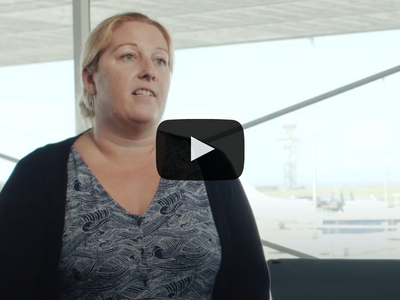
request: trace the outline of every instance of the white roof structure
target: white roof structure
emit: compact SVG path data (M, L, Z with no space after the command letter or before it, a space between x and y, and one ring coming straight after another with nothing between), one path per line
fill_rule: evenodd
M90 0L90 23L92 28L107 17L119 13L130 11L142 12L159 21L169 29L172 34L176 49L203 47L228 44L340 34L396 29L400 29L400 0L164 0ZM73 59L73 15L72 0L0 0L0 66Z

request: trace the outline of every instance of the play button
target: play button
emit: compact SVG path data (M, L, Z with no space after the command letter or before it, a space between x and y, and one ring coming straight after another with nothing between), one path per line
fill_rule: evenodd
M191 161L195 160L200 157L214 150L216 148L211 147L200 141L195 138L191 137Z
M244 139L243 128L237 121L231 120L205 119L187 119L183 120L166 120L160 124L157 131L156 152L157 170L160 176L166 179L177 180L229 180L238 178L243 173L244 161Z

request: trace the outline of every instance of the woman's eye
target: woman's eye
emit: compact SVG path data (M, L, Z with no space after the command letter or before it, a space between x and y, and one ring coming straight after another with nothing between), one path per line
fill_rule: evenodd
M166 65L167 64L166 60L162 59L156 59L157 64L162 65Z
M133 58L133 55L131 54L126 54L122 57L125 59L130 60Z

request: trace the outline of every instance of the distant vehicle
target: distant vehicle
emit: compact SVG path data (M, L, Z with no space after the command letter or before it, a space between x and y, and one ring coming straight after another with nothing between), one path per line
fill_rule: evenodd
M329 196L318 196L317 199L317 207L323 210L336 211L344 211L343 206L344 208L345 203L344 199L338 198L333 195Z

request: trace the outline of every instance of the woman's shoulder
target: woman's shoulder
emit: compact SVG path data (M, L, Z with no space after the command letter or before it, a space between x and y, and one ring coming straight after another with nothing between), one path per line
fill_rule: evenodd
M43 168L43 163L47 164L54 160L63 160L62 157L67 159L72 146L75 141L79 136L78 136L70 137L64 140L57 142L48 144L36 149L28 154L19 161L17 165L30 166L28 165L35 166L41 165Z

